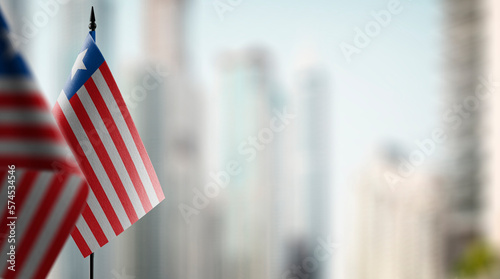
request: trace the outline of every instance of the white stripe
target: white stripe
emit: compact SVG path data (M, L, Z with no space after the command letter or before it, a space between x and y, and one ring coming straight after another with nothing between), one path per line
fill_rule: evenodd
M115 237L116 235L110 223L97 199L92 191L89 191L89 194L87 199L87 203L94 216L99 224L105 235L108 240L109 241Z
M18 224L16 236L18 240L23 238L26 231L25 227L29 224L36 213L39 207L39 203L41 203L44 196L54 175L52 172L39 172L33 183L34 183L28 198L24 203L23 207L18 214L18 219L22 220Z
M105 125L96 108L85 87L82 87L77 93L82 103L106 150L118 174L127 193L127 195L133 206L135 211L139 218L146 214L138 194L135 188L117 149Z
M97 185L97 187L102 187L118 218L123 228L128 228L131 224L123 206L120 201L111 183L109 178L104 170L104 168L88 138L65 94L61 94L57 101L63 113L80 145L85 144L82 148L83 149L92 169L100 182L101 186Z
M35 90L38 90L38 87L31 77L27 77L22 76L18 77L0 78L0 95L6 91L13 91L21 93L26 93L28 94L36 92Z
M77 190L82 180L77 176L71 176L65 184L60 187L63 187L61 195L58 197L52 210L49 214L49 217L44 224L37 239L35 240L35 244L28 257L23 264L23 268L19 278L33 278L34 274L40 266L46 254L54 240L55 240L56 234L59 229L63 224L64 219L72 206L71 203L78 192ZM38 209L43 211L43 208Z
M48 185L51 181L53 174L49 172L41 172L35 180L31 190L21 209L18 208L16 213L18 218L16 221L16 246L20 247L22 245L24 236L26 233L29 238L29 234L27 231L28 226L32 223L33 219L41 205L42 200L44 196L48 189ZM1 255L5 255L8 251L9 243L5 242L4 246L3 246L1 251ZM2 272L6 269L7 263L6 261L0 261L0 269ZM18 187L17 192L22 191Z
M94 235L86 222L83 218L84 217L80 217L76 224L76 226L81 234L84 240L92 252L97 250L100 246L97 241Z
M0 140L0 152L3 156L14 155L27 155L31 157L39 156L42 157L54 157L52 156L62 157L67 155L68 149L63 145L59 143L55 143L51 141L29 140Z
M146 168L131 134L120 110L116 109L118 106L110 90L99 69L93 74L92 77L109 110L131 156L135 166L138 170L138 172L143 184L150 201L153 207L159 203L159 201L149 176Z
M40 111L29 109L2 109L0 112L0 124L55 124L53 117L51 113L47 111Z

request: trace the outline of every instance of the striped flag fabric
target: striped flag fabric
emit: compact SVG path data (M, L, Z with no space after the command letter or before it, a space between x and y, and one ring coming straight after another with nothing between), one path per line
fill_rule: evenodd
M60 128L90 186L90 192L87 203L71 235L85 258L107 243L137 221L165 198L154 169L129 112L107 64L94 39L94 32L90 31L73 66L66 86L62 91L53 109L53 113Z
M55 122L48 105L37 87L31 74L19 53L14 49L10 40L6 23L0 11L0 225L0 277L5 279L16 278L45 278L74 227L87 198L88 187L73 158L70 151Z

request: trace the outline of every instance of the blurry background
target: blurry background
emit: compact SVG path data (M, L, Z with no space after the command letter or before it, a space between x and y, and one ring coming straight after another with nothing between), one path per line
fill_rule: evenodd
M0 4L12 28L14 41L24 54L49 101L53 104L65 83L88 30L90 6L95 6L97 21L97 41L121 89L161 181L167 199L137 223L95 254L97 278L214 278L307 278L386 279L499 278L500 224L500 100L497 91L500 81L500 3L495 0L278 0L274 1L254 0L113 0L0 0ZM52 270L50 278L88 278L88 263L70 238ZM143 82L151 77L155 86Z

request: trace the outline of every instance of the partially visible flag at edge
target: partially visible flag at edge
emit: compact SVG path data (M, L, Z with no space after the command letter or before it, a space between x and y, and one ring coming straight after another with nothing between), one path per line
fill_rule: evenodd
M57 127L49 108L21 56L12 46L6 22L0 11L0 219L0 277L8 279L13 278L45 278L73 228L88 195L88 187L76 164L72 159L71 153Z

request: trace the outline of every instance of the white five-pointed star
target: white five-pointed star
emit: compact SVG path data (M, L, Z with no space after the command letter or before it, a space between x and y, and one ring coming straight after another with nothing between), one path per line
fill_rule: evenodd
M71 78L72 80L74 76L78 70L85 70L87 69L83 62L83 60L85 56L88 49L85 49L84 51L79 54L72 68L72 73Z

